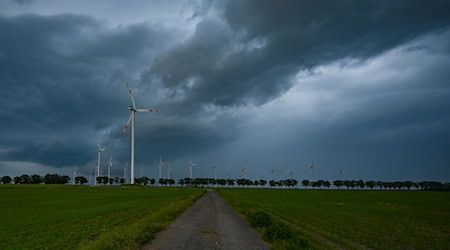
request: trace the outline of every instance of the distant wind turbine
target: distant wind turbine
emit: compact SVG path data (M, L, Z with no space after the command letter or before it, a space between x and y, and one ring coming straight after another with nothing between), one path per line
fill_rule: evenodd
M98 154L98 162L96 172L95 178L96 177L94 182L96 183L96 178L100 176L101 166L100 164L101 160L101 153L107 149L105 148L101 148L100 144L98 144L98 150L97 148Z
M164 166L165 165L162 160L161 156L160 155L160 160L158 165L159 167L159 179L163 178L162 177L162 166Z
M217 182L216 173L216 169L217 167L215 163L214 163L213 167L214 171L214 175L215 185L217 188Z
M124 175L125 183L128 183L128 175L127 177L128 169L128 163L126 163L124 167Z
M122 132L122 136L124 134L128 127L131 121L132 126L131 139L131 184L134 184L134 168L135 164L134 159L134 144L135 124L135 113L138 112L153 112L153 111L157 112L160 110L146 109L137 109L135 103L131 90L129 88L128 84L126 84L130 94L133 106L129 106L129 110L131 111L131 115L127 123L127 124Z
M170 179L170 171L172 171L172 167L171 169L170 164L168 164L167 169L167 179Z
M110 174L112 166L112 155L111 155L108 166L108 185L110 185L110 180L109 182L110 176Z
M241 171L242 171L244 175L244 179L247 179L247 175L248 165L248 160L246 160L244 164L244 168L241 169Z
M192 172L192 166L194 166L198 165L191 162L193 161L189 160L189 167L190 179L194 178L193 177Z
M77 175L77 168L74 168L73 177L73 184L75 184L75 179Z
M312 178L314 179L312 179L314 182L315 178L314 171L316 171L320 172L319 169L317 169L314 165L314 160L312 160L312 165L304 171L308 171L311 170L312 174Z

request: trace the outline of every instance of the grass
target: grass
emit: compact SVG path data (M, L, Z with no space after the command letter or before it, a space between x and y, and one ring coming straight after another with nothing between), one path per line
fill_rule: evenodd
M156 188L128 186L122 187L97 187L66 185L0 185L0 249L134 249L153 238L155 233L165 228L169 222L190 205L204 193L203 189L174 188Z
M274 223L281 223L289 227L289 230L293 232L296 240L306 240L313 248L328 249L344 248L359 249L363 248L382 249L449 249L450 243L450 192L392 191L332 190L256 189L221 189L217 191L231 204L234 209L250 218L257 211L269 214ZM286 244L275 241L271 246L275 249L283 249L288 248ZM258 231L264 234L267 229L259 227Z

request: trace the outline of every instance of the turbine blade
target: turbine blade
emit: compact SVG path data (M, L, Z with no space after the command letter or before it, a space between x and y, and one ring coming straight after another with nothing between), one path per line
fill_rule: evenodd
M132 101L134 110L136 108L135 101L133 97L132 93L128 85L128 83L126 83L127 89L128 87L129 93L130 94Z
M101 147L98 143L97 146L98 144L98 149L101 150Z
M121 134L122 136L124 134L128 127L131 121L133 113L131 113L130 117L126 125Z
M157 112L160 110L152 109L136 109L136 112Z

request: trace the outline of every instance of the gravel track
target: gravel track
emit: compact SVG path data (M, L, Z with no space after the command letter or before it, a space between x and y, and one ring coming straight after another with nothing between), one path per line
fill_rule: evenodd
M142 249L146 250L151 249L185 249L189 250L208 249L244 249L248 250L259 249L270 249L262 240L257 232L248 225L242 217L232 210L225 200L211 190L207 190L209 191L191 207L182 214L170 224L167 230L157 234L155 239L150 243L143 246Z

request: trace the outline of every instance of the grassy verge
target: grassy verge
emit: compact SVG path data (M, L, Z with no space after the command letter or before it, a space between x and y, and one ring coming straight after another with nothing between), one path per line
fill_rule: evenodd
M205 192L201 189L177 188L149 188L129 186L123 187L98 187L63 185L0 185L0 213L3 217L0 221L0 249L136 249L143 243L151 239L157 231L164 229L173 218L189 206Z
M424 192L366 191L336 190L251 189L250 189L221 189L217 191L232 205L233 209L247 216L250 223L252 214L262 212L268 215L273 222L282 224L279 228L271 229L276 233L278 229L282 235L289 230L297 239L303 239L314 248L325 249L347 248L354 249L368 248L377 249L447 249L450 244L450 193L436 192ZM277 249L290 249L289 242L273 241L272 248ZM264 237L269 227L264 225L258 229ZM290 233L286 233L288 239Z

